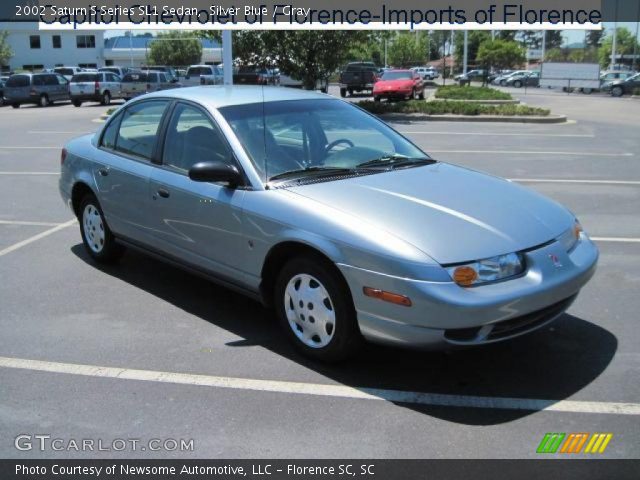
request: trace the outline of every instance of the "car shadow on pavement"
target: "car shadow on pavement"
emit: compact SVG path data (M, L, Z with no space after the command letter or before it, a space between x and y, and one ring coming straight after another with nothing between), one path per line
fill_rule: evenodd
M441 352L427 352L368 345L352 360L334 366L310 360L298 354L287 342L272 314L255 301L186 272L134 251L128 251L118 265L109 266L95 265L80 243L70 249L80 259L108 274L141 289L174 306L230 332L244 339L216 346L222 348L242 348L248 346L260 346L319 373L340 384L355 388L372 388L454 395L549 400L553 402L568 398L594 381L609 365L617 349L617 338L604 328L570 314L565 314L546 328L510 341L482 347ZM471 425L491 425L512 421L535 412L530 410L441 407L399 403L403 407L452 422ZM216 339L206 339L210 343Z

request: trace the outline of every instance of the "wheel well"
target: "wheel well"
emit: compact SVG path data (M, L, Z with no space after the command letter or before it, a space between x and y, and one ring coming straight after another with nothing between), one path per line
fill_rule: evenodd
M83 198L87 195L94 195L94 194L90 187L83 183L80 182L75 184L73 188L71 197L73 210L76 216L79 217L79 212L80 204Z
M289 241L278 244L271 248L266 257L261 274L262 281L260 286L261 294L263 301L266 305L271 306L274 293L274 287L278 274L287 261L298 256L312 256L334 269L346 285L346 281L333 261L323 253L316 249L303 243L293 241Z

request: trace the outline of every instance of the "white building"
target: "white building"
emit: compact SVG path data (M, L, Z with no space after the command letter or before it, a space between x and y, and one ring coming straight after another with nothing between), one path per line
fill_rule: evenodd
M103 53L105 66L114 65L129 67L139 67L149 63L148 56L151 44L155 41L163 41L149 36L118 36L109 38L105 40ZM206 64L218 64L222 62L222 49L220 43L206 39L200 39L203 49L201 63Z
M104 31L39 31L36 23L0 22L0 29L8 32L7 40L13 52L8 65L1 65L2 70L38 70L66 65L93 68L103 65Z

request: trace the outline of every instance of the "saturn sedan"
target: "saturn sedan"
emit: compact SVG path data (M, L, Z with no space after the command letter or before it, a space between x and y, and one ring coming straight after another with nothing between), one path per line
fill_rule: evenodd
M99 132L70 141L61 152L60 194L79 219L81 237L88 253L96 262L114 262L128 246L183 267L250 296L273 308L289 340L306 355L326 361L340 360L353 353L364 340L402 346L437 349L452 346L475 346L511 339L543 327L564 313L594 272L599 253L573 214L561 205L506 180L437 161L380 120L351 104L324 94L280 88L209 86L163 91L141 96L118 109Z

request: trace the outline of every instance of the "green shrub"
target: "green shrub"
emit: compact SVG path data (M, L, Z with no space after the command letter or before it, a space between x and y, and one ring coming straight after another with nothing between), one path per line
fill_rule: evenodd
M402 113L406 114L415 113L420 113L432 115L452 114L459 115L467 115L471 116L480 115L523 116L548 116L551 112L547 109L514 104L496 105L488 105L455 101L428 102L416 100L404 102L382 102L364 101L357 104L362 108L374 114L397 113Z
M487 87L463 86L453 85L455 86L443 86L438 88L435 95L435 98L457 100L511 100L512 96L508 93Z

